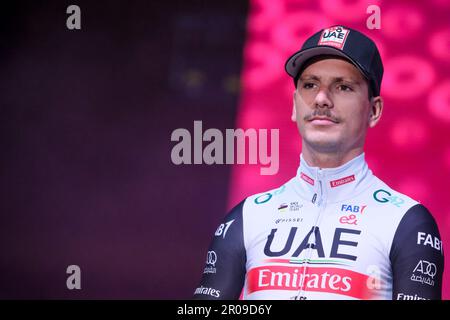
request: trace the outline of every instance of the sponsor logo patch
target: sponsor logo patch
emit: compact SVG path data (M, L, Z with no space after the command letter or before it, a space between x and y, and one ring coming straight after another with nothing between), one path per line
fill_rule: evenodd
M384 203L388 203L388 202L397 207L401 207L405 202L405 200L397 196L392 195L391 193L385 190L381 189L379 189L373 193L373 197L377 202Z
M302 171L300 175L301 179L302 179L311 185L314 186L314 179L313 179L304 173Z
M285 203L281 203L278 207L278 212L281 212L279 213L290 211L290 212L295 211L299 211L303 206L304 205L300 204L296 201L296 202Z
M299 211L299 209L303 207L303 205L298 203L299 202L291 202L289 208L290 211Z
M220 224L215 233L215 236L223 236L224 239L228 230L228 229L235 220L235 219L232 220L227 222L223 224Z
M215 251L208 251L207 253L206 262L206 266L204 270L204 274L211 273L211 274L215 274L216 273L216 269L215 265L217 261L217 255Z
M418 296L417 294L413 295L409 295L404 293L398 293L397 296L397 300L431 300Z
M353 175L336 180L334 180L330 181L330 185L332 188L340 186L351 182L355 181L355 176Z
M321 35L319 40L318 45L323 45L332 46L341 50L343 49L346 40L350 31L350 30L346 29L341 26L335 26L324 30Z
M417 239L417 244L420 245L429 246L434 249L441 252L442 255L442 242L438 237L434 237L430 234L423 232L418 232Z
M303 218L280 218L275 220L275 224L286 223L299 223L303 221Z
M368 205L361 205L363 206L355 205L351 205L343 204L341 207L341 211L353 213L359 213L363 214L363 212L367 206Z
M198 289L197 287L194 293L196 295L200 294L203 295L209 295L218 298L220 297L220 290L219 290L212 288L200 286Z
M272 266L263 266L251 269L248 274L248 293L264 290L284 290L297 291L302 288L307 291L335 293L360 299L370 299L375 297L377 290L368 288L365 284L369 281L369 276L352 271L339 268L313 267L311 266L307 267L307 273L304 267Z
M434 286L434 278L437 272L437 268L435 264L425 260L420 260L414 269L410 279L412 280L410 281L418 282L432 286Z
M272 197L280 194L284 192L287 186L283 185L281 187L276 190L272 193L267 192L267 193L262 194L255 198L254 201L257 204L262 204L268 202Z
M343 224L357 225L357 219L356 215L352 214L348 215L350 216L342 216L339 220L340 223Z

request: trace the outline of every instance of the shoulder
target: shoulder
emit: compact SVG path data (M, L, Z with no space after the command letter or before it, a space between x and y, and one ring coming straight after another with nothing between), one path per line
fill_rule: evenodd
M280 201L275 201L281 198L281 195L287 193L288 185L284 184L279 187L266 191L251 195L247 197L233 207L226 215L223 219L222 223L218 228L225 227L227 223L234 223L234 225L242 225L242 221L255 218L259 219L264 216L268 215L264 212L268 213L272 212L272 208Z
M425 206L421 204L417 204L409 209L403 216L397 228L394 240L394 244L401 246L407 241L413 240L416 245L428 246L442 253L443 253L442 242L437 224L433 216Z
M400 219L408 210L417 205L420 204L418 201L405 194L398 191L392 188L385 183L381 180L379 178L375 177L376 182L372 186L369 196L370 201L374 204L387 210L384 211L398 215Z
M377 237L382 237L387 252L391 246L395 235L405 215L413 208L420 204L419 202L405 194L392 188L377 177L375 177L374 181L366 191L360 195L359 201L368 207L365 210L365 220L370 229L375 233L377 233Z
M426 237L431 234L434 242L434 237L439 238L439 231L435 219L429 210L421 203L405 194L395 190L379 179L377 177L377 182L371 190L371 200L382 210L378 210L381 214L388 215L396 221L392 226L395 233L395 242L398 244L409 237L413 236L418 243L421 236Z
M293 193L291 180L278 187L262 192L255 194L250 196L245 199L245 203L243 208L245 212L255 212L272 211L275 207L275 209L292 197L289 196Z
M270 202L285 192L287 187L285 183L282 186L266 191L249 196L246 200L247 204L251 204L260 205L266 204Z
M216 232L216 236L223 231L225 233L227 229L232 230L245 228L246 222L252 224L251 221L258 220L262 221L261 217L268 217L272 211L272 209L277 202L276 199L279 199L281 195L285 194L288 188L287 184L283 184L282 186L266 191L249 196L237 204L230 210L228 212L223 219Z

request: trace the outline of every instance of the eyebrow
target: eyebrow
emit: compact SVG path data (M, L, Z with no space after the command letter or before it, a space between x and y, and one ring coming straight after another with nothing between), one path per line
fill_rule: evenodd
M352 78L338 77L333 77L332 80L333 83L340 82L348 82L353 84L360 85L361 83L362 82ZM321 81L321 77L320 76L312 75L304 75L306 76L301 76L299 79L302 81L308 80L312 80Z

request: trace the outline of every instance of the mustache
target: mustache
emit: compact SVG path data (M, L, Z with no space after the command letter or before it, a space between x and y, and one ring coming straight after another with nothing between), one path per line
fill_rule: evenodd
M325 117L329 119L334 122L340 122L341 120L340 118L332 114L330 110L328 109L315 109L313 112L304 116L304 121L309 121L316 117Z

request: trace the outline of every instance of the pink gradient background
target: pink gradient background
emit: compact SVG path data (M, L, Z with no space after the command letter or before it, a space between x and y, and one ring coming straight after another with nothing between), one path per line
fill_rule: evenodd
M295 124L291 120L293 83L284 70L284 63L289 56L299 49L306 38L322 28L335 24L342 24L365 33L375 41L381 53L385 69L381 93L386 102L382 120L377 127L369 131L365 150L368 163L375 174L393 188L414 198L429 208L438 223L445 250L450 247L450 204L449 200L450 153L450 2L438 0L426 1L324 1L252 0L250 6L242 76L243 86L236 128L280 128L280 169L277 175L261 177L259 165L237 165L233 167L230 189L229 208L247 196L277 187L294 176L299 162L301 143ZM369 30L366 26L366 8L373 3L381 7L381 30ZM449 268L446 262L443 287L443 299L450 299Z

